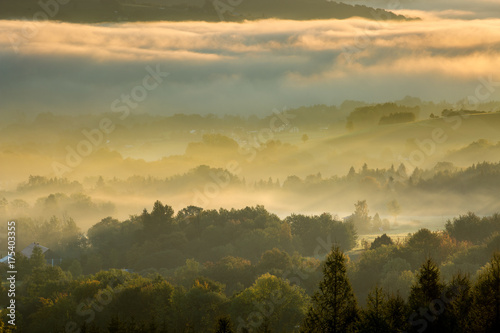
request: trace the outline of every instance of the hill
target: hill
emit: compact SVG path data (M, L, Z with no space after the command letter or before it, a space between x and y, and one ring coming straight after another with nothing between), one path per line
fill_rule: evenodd
M118 22L149 21L238 21L271 18L299 20L324 19L344 19L352 17L361 17L376 20L406 20L404 16L380 9L357 5L351 5L321 0L274 0L270 1L258 0L254 1L234 0L228 2L224 0L191 0L187 1L169 0L90 0L52 1L24 0L14 1L0 0L0 19L56 20L79 23Z

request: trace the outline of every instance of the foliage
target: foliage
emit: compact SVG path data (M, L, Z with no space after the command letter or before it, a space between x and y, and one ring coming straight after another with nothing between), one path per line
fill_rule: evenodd
M354 332L356 322L358 318L358 310L356 300L346 273L346 256L342 253L338 247L334 247L328 256L324 265L323 270L324 277L319 286L319 291L315 293L311 300L313 304L309 310L301 328L301 332L327 332L331 333L350 332Z

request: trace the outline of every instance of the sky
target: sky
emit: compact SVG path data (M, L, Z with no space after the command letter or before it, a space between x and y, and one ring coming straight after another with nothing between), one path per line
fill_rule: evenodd
M436 9L430 9L428 1L413 1L414 6L401 6L401 12L418 14L423 20L402 22L379 22L360 19L303 21L269 20L240 23L166 22L85 25L55 22L34 24L26 21L0 21L0 110L5 114L23 112L30 114L49 111L57 113L93 113L113 111L126 104L125 99L134 92L132 111L168 115L178 113L261 115L269 114L272 109L318 104L337 105L348 99L379 102L401 99L409 95L428 100L454 102L476 94L478 85L486 81L490 82L487 99L500 99L500 19L482 17L485 11L498 1L475 1L477 10L470 15L461 15L471 7L464 1L452 2L458 4L454 10L445 0L437 2ZM144 94L143 84L152 69L164 73L160 84ZM428 7L414 5L426 2Z
M471 20L473 19L496 18L500 17L500 0L436 0L342 0L346 3L364 5L382 8L394 11L403 10L410 10L418 16L429 16L429 15L447 18L458 18Z

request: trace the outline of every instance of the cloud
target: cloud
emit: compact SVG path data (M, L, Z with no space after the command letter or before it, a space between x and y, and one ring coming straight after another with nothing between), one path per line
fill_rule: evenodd
M271 109L323 103L336 105L346 99L381 102L413 95L425 99L454 101L473 94L480 77L493 76L500 63L500 19L477 20L433 19L408 22L378 22L359 19L303 21L266 20L246 23L168 22L85 25L54 22L39 24L38 28L28 21L0 21L0 108L6 112L24 111L89 112L109 111L112 102L141 83L147 73L146 66L159 66L171 75L153 92L135 110L169 114L181 112L198 113L268 114ZM12 41L26 33L31 30L34 34L18 45L18 52L14 52Z
M411 17L432 18L477 19L494 18L498 18L500 14L500 8L497 0L477 0L473 1L467 0L345 0L344 2L351 4L358 4L387 9L401 15L407 15Z

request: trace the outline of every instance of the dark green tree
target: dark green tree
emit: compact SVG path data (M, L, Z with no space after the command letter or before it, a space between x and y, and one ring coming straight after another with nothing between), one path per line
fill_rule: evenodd
M41 248L40 247L35 245L32 252L31 256L29 259L32 269L41 268L43 268L46 264L46 259L44 254Z
M359 333L385 333L389 331L389 323L385 306L386 306L386 296L381 288L375 287L374 289L368 296L366 309L361 312L361 319L359 325Z
M338 247L334 247L328 256L323 268L323 280L320 282L319 289L312 298L312 305L307 314L300 332L343 333L354 332L356 323L358 318L358 312L357 303L347 276L346 267L346 256Z
M409 313L409 307L403 298L399 294L393 294L389 296L385 305L385 311L386 311L389 324L388 332L403 332L408 331L409 327L408 323Z
M447 286L446 297L451 300L448 308L450 315L450 322L448 326L451 331L459 333L471 332L471 327L470 314L473 300L472 287L469 277L466 275L458 274L452 277L451 283Z
M384 233L383 235L375 238L371 245L370 249L372 249L372 250L382 246L383 245L392 245L393 243L392 239Z
M410 316L411 332L422 332L423 329L427 332L440 332L442 331L446 316L445 311L446 305L443 299L442 294L444 290L444 286L440 281L440 272L438 267L431 259L427 259L421 267L417 277L417 282L412 286L409 298L409 304L413 312Z
M230 319L229 316L224 316L219 318L218 318L215 329L215 333L232 333L234 332L232 324Z
M147 214L146 209L143 213L143 223L146 234L151 235L156 235L160 233L166 233L171 231L171 227L173 223L173 217L174 213L173 208L167 205L163 205L160 201L156 201L150 214Z
M476 285L474 287L474 296L472 314L473 332L500 332L500 253L496 252L494 255L486 269L479 275Z

